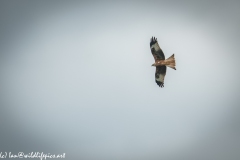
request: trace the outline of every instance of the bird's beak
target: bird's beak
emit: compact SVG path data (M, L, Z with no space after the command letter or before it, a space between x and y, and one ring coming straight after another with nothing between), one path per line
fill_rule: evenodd
M154 66L154 64L150 65L153 66Z

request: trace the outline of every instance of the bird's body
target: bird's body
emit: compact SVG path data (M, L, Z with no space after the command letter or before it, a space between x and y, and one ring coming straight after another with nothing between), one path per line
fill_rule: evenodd
M174 54L167 59L165 61L165 56L161 48L160 48L156 38L154 37L152 37L150 42L150 46L152 54L155 60L155 63L151 65L156 67L155 80L159 87L164 87L164 79L166 74L166 70L167 66L171 68L176 70L175 65L175 61Z
M160 66L168 66L172 64L172 60L167 60L169 59L165 60L159 60L156 62L155 62L153 66L157 66L155 67Z

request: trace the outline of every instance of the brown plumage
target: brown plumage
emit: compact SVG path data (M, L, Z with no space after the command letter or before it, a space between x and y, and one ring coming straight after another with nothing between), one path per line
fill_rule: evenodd
M152 37L150 43L150 48L153 56L155 60L155 63L151 65L156 67L155 78L156 83L160 86L158 87L164 87L164 80L166 73L166 66L176 70L175 65L175 61L174 54L167 59L165 61L165 56L161 48L160 48L156 38L154 37Z

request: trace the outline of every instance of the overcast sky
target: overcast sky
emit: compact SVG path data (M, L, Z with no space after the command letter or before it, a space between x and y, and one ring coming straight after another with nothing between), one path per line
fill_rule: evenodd
M130 2L118 1L114 2L104 1L100 2L64 1L20 1L2 0L0 4L0 140L0 152L41 152L55 154L66 153L66 159L71 160L77 159L86 160L169 160L233 160L240 159L240 80L239 64L240 54L240 1L210 1L206 0L192 1L188 0L180 1L134 1ZM155 81L155 68L150 65L154 63L149 44L151 36L157 37L160 46L165 54L166 58L175 53L177 71L167 68L164 88L159 88Z

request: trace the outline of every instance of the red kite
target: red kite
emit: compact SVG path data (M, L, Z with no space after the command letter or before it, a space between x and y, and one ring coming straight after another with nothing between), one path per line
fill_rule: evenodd
M155 60L155 63L151 65L156 67L155 78L155 80L157 84L160 87L164 87L164 78L166 74L166 68L169 67L176 70L175 65L175 61L174 54L167 59L165 61L165 56L157 41L157 38L153 37L152 36L150 43L150 48L153 56Z

